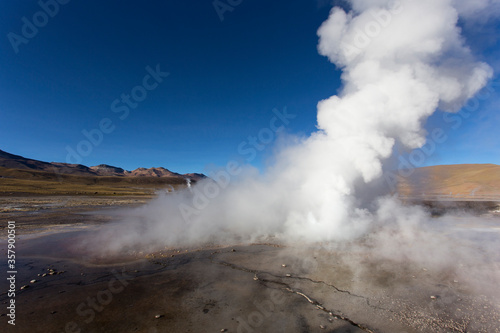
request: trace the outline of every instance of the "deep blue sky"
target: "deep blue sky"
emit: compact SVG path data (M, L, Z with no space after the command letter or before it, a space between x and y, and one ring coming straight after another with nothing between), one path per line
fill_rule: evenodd
M210 0L196 1L72 1L59 7L59 12L26 43L18 46L19 52L15 53L7 35L10 31L22 36L23 16L32 22L33 16L42 9L35 1L0 1L0 31L3 36L0 43L0 149L16 154L47 161L66 161L68 147L75 149L85 137L81 131L99 128L101 119L110 118L114 131L104 134L102 140L80 163L87 165L105 163L126 168L162 166L177 172L202 172L207 164L223 165L230 159L238 156L238 146L250 136L269 126L273 107L281 110L285 107L296 116L285 129L291 134L306 135L315 130L317 102L336 93L340 86L340 74L328 60L317 53L317 29L328 16L329 6L318 5L327 1L298 0L294 1L243 1L220 20ZM456 131L437 114L428 122L428 129L440 125L449 132L449 139L425 164L466 163L500 163L498 93L493 93ZM113 101L142 83L148 65L155 69L157 63L169 75L123 120L110 108ZM491 62L499 58L496 30L488 26L488 34L483 26L479 39L476 26L465 31L478 55ZM266 157L272 150L270 144L260 156ZM251 162L260 167L261 157Z

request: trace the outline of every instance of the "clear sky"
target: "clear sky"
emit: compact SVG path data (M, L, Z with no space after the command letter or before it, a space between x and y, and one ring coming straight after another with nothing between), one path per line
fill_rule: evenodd
M273 108L296 116L286 120L285 129L290 134L307 135L316 129L316 102L335 94L341 86L340 71L317 52L317 29L328 16L330 8L328 1L310 0L285 1L233 0L222 14L215 9L212 0L184 1L66 1L56 7L53 0L42 0L49 14L39 14L44 9L35 1L0 1L0 30L3 34L0 44L0 150L45 161L78 162L85 165L108 164L128 168L161 166L180 173L203 172L208 164L224 165L229 159L241 157L241 149L250 147L249 136L258 136L276 116ZM500 146L498 138L500 120L497 75L488 94L469 115L445 120L439 112L427 122L427 129L442 128L448 135L447 141L439 145L424 164L474 163L500 163ZM476 56L499 70L498 22L483 22L483 24L464 25L464 33ZM271 142L250 162L259 167L272 151Z

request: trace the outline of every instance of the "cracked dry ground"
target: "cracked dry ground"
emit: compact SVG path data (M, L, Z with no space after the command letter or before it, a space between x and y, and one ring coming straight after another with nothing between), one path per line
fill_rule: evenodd
M407 267L403 264L375 262L364 254L349 255L349 264L344 259L346 253L328 253L313 249L294 249L267 244L258 244L226 248L187 250L166 250L157 253L122 259L120 263L89 263L88 259L70 255L57 259L30 255L30 249L40 248L39 243L49 241L41 239L23 245L26 255L20 262L19 287L32 279L40 279L26 289L17 292L17 324L14 330L10 326L8 332L128 332L303 332L499 332L500 322L498 299L476 295L460 283L454 283L452 276L419 267ZM103 296L117 272L125 279L123 290L112 294L110 301ZM95 306L94 312L88 302L99 295L105 304ZM37 276L49 268L65 272L57 275ZM7 299L4 293L0 298L0 303L4 303Z

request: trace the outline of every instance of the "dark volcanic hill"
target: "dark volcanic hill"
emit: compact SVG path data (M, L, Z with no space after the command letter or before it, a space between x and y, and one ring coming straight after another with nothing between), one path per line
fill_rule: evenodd
M188 174L184 175L170 171L162 167L156 168L139 168L132 171L128 171L121 168L103 164L90 167L78 164L72 164L56 162L50 163L27 158L0 150L0 167L8 169L30 170L32 171L54 173L61 175L90 176L139 177L154 177L161 178L165 177L174 178L189 178L196 181L206 177L201 174Z
M107 165L105 164L99 164L101 165L89 167L91 168L88 168L99 175L112 176L121 176L125 175L125 170L121 168Z
M65 174L71 174L86 175L92 172L90 170L87 166L80 165L61 163L50 163L26 158L21 156L8 153L0 150L0 167L11 169L36 170L36 171L57 172Z
M150 169L143 168L139 168L129 172L127 170L127 175L129 176L140 177L170 177L187 176L185 175L181 175L177 173L172 172L162 167L158 167L160 168L148 168Z

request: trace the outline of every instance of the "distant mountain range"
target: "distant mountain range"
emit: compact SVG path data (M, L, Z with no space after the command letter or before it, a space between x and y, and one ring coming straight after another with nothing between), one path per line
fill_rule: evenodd
M128 171L121 168L103 164L89 167L83 165L54 162L45 162L27 158L0 150L0 167L8 169L30 170L35 171L54 173L62 175L89 176L99 176L132 177L163 177L191 179L195 181L205 178L205 175L197 173L179 174L162 167L148 168L139 168L132 171Z
M103 164L89 167L82 165L53 162L49 163L11 154L0 150L0 195L26 194L100 194L104 195L147 194L163 188L180 187L186 186L188 178L194 183L206 177L205 175L196 173L179 174L162 167L152 168L139 168L132 171L128 171L121 168ZM493 164L463 164L461 165L442 165L418 168L409 171L392 171L396 176L397 192L401 198L421 200L459 200L500 201L500 166Z

